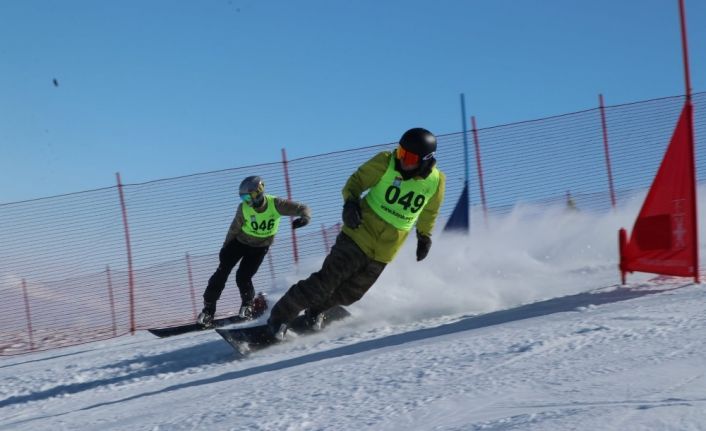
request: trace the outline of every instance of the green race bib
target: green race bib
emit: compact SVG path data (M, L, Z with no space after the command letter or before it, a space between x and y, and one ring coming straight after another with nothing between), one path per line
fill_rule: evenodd
M394 169L394 154L392 154L386 171L378 183L370 189L365 198L368 204L379 217L399 230L410 231L419 217L421 211L437 190L439 181L439 172L435 166L430 175L424 179L419 178L415 179L403 180L399 173Z
M263 238L274 236L278 231L281 216L275 207L275 197L271 195L266 195L267 207L264 212L259 213L253 208L245 204L242 205L242 209L244 218L244 223L242 227L243 231L247 234L254 237Z

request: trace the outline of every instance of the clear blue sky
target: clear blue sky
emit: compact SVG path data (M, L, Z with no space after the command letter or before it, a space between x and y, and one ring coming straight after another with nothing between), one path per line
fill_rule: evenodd
M677 0L394 1L372 0L359 1L229 0L189 1L72 1L4 0L0 4L0 204L114 185L116 171L129 183L280 160L280 148L286 148L290 159L326 152L396 141L405 129L421 125L439 134L461 131L459 93L465 93L469 115L476 115L480 128L596 107L600 91L609 105L684 93ZM706 91L706 1L686 0L693 91Z

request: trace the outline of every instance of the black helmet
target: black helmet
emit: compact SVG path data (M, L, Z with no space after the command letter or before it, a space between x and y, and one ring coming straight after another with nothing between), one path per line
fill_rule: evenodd
M398 149L396 155L396 165L398 169L403 175L407 179L418 175L424 177L428 176L435 164L435 153L437 146L437 141L435 136L429 131L423 128L412 128L405 132L400 139L399 144L402 151ZM406 154L409 160L418 160L419 166L411 172L402 170L400 162Z
M400 139L399 143L402 148L415 154L423 159L424 157L434 153L437 147L437 141L435 136L429 131L423 128L412 128L404 133Z
M265 187L264 183L259 176L249 176L242 181L239 188L239 195L244 202L250 206L259 207L263 204Z

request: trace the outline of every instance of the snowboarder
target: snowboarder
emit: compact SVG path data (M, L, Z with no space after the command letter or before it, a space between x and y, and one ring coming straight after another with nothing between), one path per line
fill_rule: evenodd
M437 140L431 132L422 128L413 128L403 134L396 150L379 153L359 167L349 178L342 191L344 203L342 217L344 226L321 269L293 285L273 307L267 324L270 336L282 340L289 324L302 310L313 328L321 327L324 311L338 305L349 305L361 299L381 274L387 263L391 262L416 223L417 240L416 257L418 262L426 258L431 246L431 233L444 196L445 176L436 166L435 155ZM367 190L367 195L361 200L361 195Z
M292 223L292 228L297 229L307 225L311 217L309 208L304 204L265 194L265 184L259 176L249 176L242 181L239 187L240 203L219 254L219 265L209 280L203 296L204 308L197 318L197 323L207 327L212 324L216 310L216 303L220 297L230 273L240 260L240 264L236 274L236 283L240 291L241 303L239 317L246 319L253 318L267 308L262 297L256 297L252 279L258 270L278 230L281 216L298 216Z

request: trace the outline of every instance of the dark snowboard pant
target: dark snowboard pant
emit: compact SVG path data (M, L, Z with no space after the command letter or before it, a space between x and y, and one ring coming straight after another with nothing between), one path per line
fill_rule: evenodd
M269 247L254 247L246 245L234 239L222 247L219 253L219 266L210 278L206 289L203 295L205 306L213 305L215 312L215 305L220 297L229 276L232 270L239 261L241 262L236 273L236 283L239 289L242 303L246 303L252 300L255 294L255 290L252 281L252 277L256 274L268 251Z
M307 279L296 282L273 307L270 316L270 322L274 325L291 322L298 315L301 310L308 309L315 313L324 311L336 305L349 305L361 299L364 295L375 282L387 264L370 259L357 245L352 239L340 232L330 253L325 259L321 270L310 275Z

